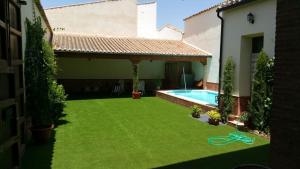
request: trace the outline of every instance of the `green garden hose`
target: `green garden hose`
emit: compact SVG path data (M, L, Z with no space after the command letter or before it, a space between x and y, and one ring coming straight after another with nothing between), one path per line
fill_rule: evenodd
M216 136L208 138L208 143L214 145L221 146L229 144L235 142L242 142L246 144L253 144L255 140L255 138L252 138L247 136L241 132L237 131L237 132L228 133L230 134L227 136Z

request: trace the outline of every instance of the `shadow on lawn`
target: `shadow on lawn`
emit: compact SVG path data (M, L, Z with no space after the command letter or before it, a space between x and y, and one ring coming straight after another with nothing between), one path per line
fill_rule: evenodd
M51 169L54 147L56 140L55 138L56 132L54 129L52 132L51 138L48 142L47 144L38 145L34 143L35 142L31 140L27 145L26 148L25 153L22 160L21 169ZM69 121L62 119L58 119L55 123L56 128L63 125L70 123ZM67 115L62 113L61 117L65 117Z
M34 142L31 142L27 145L25 153L23 158L22 161L21 169L51 169L52 158L53 154L54 145L56 140L55 139L55 130L53 130L51 139L49 141L47 144L39 145L34 144Z
M264 146L260 146L243 150L217 155L209 157L202 158L194 160L182 162L156 168L154 169L232 169L242 164L258 164L265 165L268 160L269 150L270 145L262 145Z

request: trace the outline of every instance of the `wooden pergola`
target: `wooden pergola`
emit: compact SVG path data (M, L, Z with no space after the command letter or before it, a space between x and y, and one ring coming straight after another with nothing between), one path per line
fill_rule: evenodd
M133 70L138 70L139 63L146 60L148 61L152 61L183 62L200 62L205 66L204 70L207 71L207 60L212 56L208 53L202 50L185 43L183 41L167 40L140 39L136 38L120 38L104 37L68 34L54 34L53 45L54 50L57 57L70 58L98 59L122 59L131 61ZM138 77L138 71L132 71L135 72L134 77ZM206 79L204 79L204 84L206 83ZM138 78L133 80L139 80Z

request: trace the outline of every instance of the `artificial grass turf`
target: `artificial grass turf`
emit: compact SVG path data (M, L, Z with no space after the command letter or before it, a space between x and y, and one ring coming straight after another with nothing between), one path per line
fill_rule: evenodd
M263 164L267 161L268 155L268 146L269 142L263 138L248 134L252 137L257 137L254 145L248 145L241 143L235 143L224 146L215 146L207 144L207 138L211 136L226 135L236 129L228 126L212 126L191 118L190 114L191 110L155 97L147 97L140 100L133 100L129 98L98 99L88 100L78 100L68 101L65 110L67 116L63 119L66 123L60 126L55 129L54 139L47 145L39 146L30 146L26 152L23 162L23 169L111 169L118 169L169 168L178 168L225 169L229 169L241 163L258 163Z

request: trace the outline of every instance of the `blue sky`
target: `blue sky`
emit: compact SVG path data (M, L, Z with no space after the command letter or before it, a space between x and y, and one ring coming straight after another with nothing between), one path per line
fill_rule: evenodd
M158 14L157 18L158 24L158 28L159 28L166 24L171 24L177 27L183 31L184 27L183 19L197 12L207 8L223 1L224 0L157 0L158 4L158 8L157 10ZM65 5L72 4L90 2L94 0L41 0L42 4L43 4L44 8L46 8ZM153 0L138 0L141 2L146 2L151 1Z

